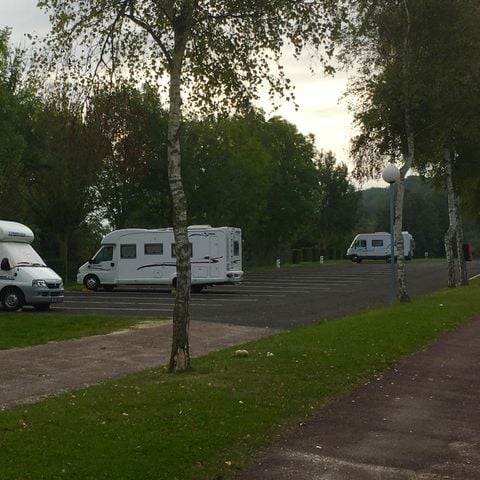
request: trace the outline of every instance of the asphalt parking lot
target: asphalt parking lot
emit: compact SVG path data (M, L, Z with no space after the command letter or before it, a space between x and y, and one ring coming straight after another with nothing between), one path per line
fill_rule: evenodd
M364 262L360 264L348 263L328 264L299 268L286 268L269 271L247 273L241 285L211 287L198 294L191 294L191 319L197 320L251 326L288 329L322 319L326 319L354 312L364 308L389 304L391 289L391 265L379 262ZM54 306L55 310L76 313L92 313L155 316L171 317L175 296L166 288L123 288L109 292L99 291L67 292L63 304ZM409 294L413 296L446 286L446 264L442 262L414 262L407 264L407 278ZM480 261L468 262L468 272L470 277L480 274Z

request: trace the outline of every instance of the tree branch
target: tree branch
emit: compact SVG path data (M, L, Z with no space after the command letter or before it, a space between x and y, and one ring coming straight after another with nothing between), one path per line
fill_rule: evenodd
M157 34L154 30L151 25L136 16L135 17L133 5L131 3L129 13L124 12L124 16L140 27L147 31L162 51L165 57L170 70L172 66L172 59L171 55L162 39Z
M108 29L109 31L103 43L100 53L100 57L94 70L93 77L96 77L99 68L102 63L105 63L103 57L107 48L110 38L113 45L113 40L115 28L117 24L125 13L126 8L130 0L124 0L120 7L120 8L113 22Z

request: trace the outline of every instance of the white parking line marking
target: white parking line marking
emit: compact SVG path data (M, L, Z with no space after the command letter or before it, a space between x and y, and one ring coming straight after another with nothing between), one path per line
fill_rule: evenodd
M122 302L109 302L113 309L124 305L130 306L137 305L144 305L149 306L147 305L158 306L171 306L173 309L174 303L172 302L166 305L159 304L158 302L131 302L126 301ZM220 307L224 305L217 303L201 303L190 302L190 306L213 307ZM88 301L84 302L66 302L70 305L76 304L85 305L91 305L100 304L104 306L105 302L98 301ZM250 301L255 301L254 299Z
M316 281L306 281L294 279L284 280L281 279L277 280L272 280L267 282L263 281L251 280L245 281L243 285L257 285L280 286L284 285L286 286L290 285L294 286L298 286L302 285L311 286L341 283L359 283L365 281L365 277L364 279L359 277L355 279L316 279Z
M58 305L58 309L77 310L95 310L116 311L119 310L115 308L101 307L76 307L62 306ZM151 311L166 312L170 312L171 314L171 309L152 309L132 308L123 308L120 310L125 311L136 311L134 312L143 311Z

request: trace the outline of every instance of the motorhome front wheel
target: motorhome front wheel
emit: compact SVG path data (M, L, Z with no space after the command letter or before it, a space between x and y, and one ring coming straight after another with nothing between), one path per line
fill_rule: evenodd
M84 280L84 284L87 289L92 290L96 290L100 287L100 282L98 277L94 275L87 275Z
M23 293L19 289L15 288L7 288L2 292L1 301L3 308L8 311L15 311L19 309L23 306L25 301Z

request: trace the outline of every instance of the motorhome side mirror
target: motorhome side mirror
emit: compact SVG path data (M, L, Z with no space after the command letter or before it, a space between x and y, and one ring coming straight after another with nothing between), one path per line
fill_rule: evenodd
M93 259L92 258L88 260L88 262L89 264L93 264Z
M3 270L11 270L11 267L8 258L4 257L1 262L0 267Z

